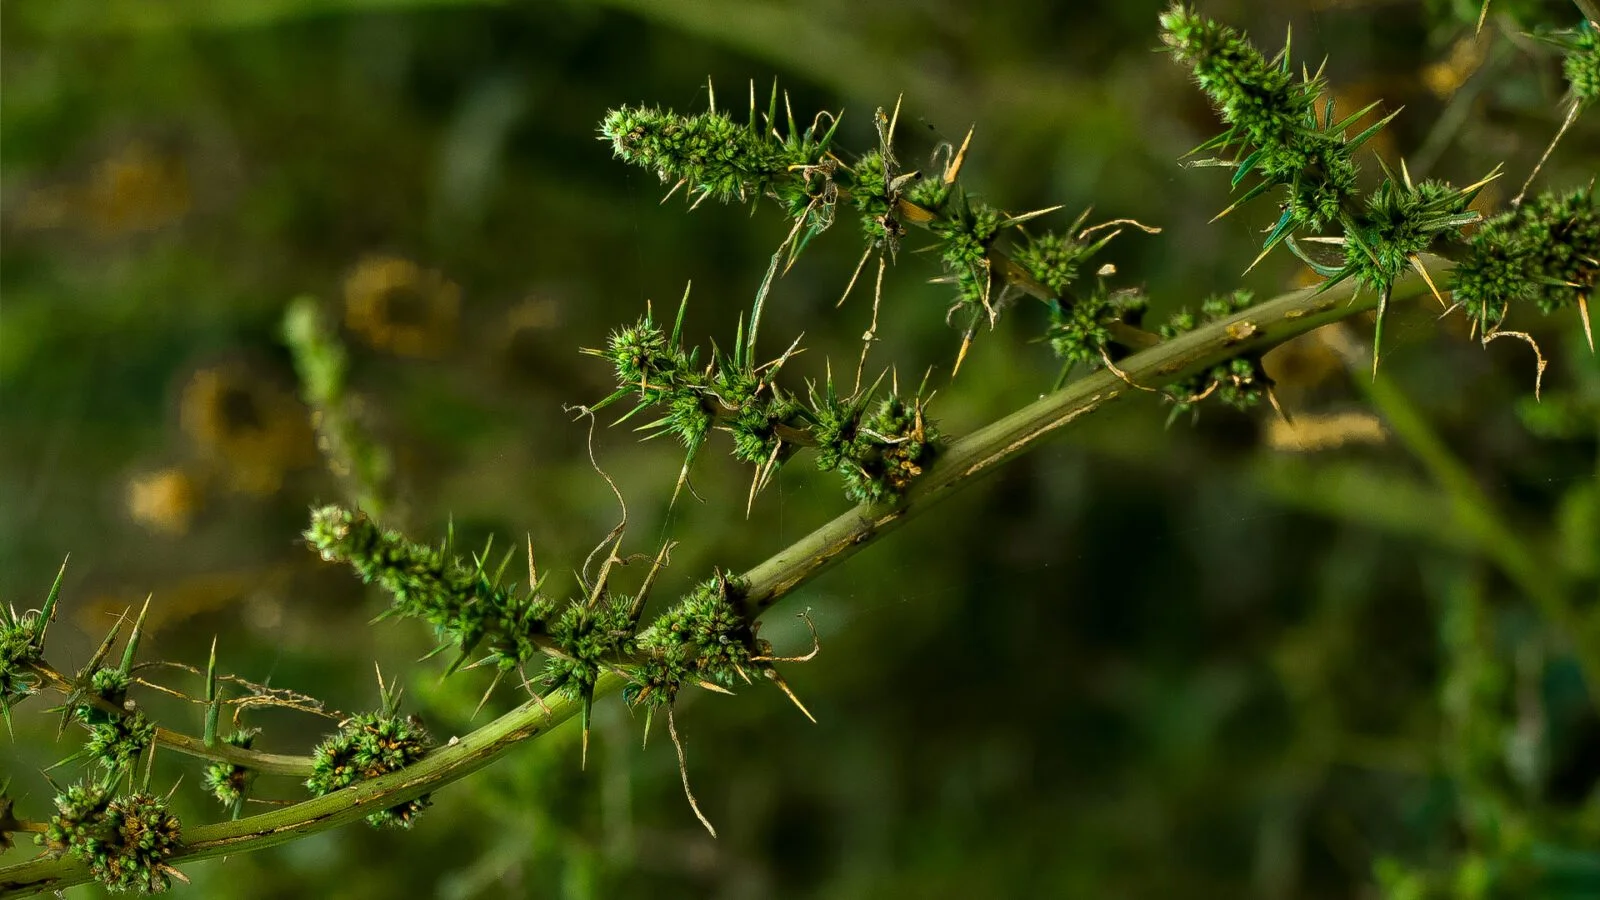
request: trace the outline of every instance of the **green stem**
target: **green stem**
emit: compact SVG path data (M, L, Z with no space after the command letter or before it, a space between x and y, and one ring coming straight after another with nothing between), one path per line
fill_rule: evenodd
M261 752L235 746L221 742L208 746L203 739L158 726L155 738L157 744L187 755L218 762L223 762L251 769L263 773L304 779L311 775L313 758ZM31 668L63 696L72 697L75 689L70 678L41 661L32 664ZM115 716L124 716L130 711L90 692L83 692L77 702L89 704Z
M912 486L897 506L857 506L746 573L748 614L757 615L817 575L845 559L984 474L1028 450L1078 418L1127 395L1151 391L1240 355L1258 353L1304 332L1372 310L1379 299L1372 293L1357 295L1349 283L1324 292L1306 289L1285 294L1136 354L1119 363L1119 374L1099 370L950 445ZM432 792L483 767L516 747L576 715L579 702L559 696L546 700L530 700L466 736L438 748L410 767L323 796L243 819L184 829L182 848L168 861L174 864L261 849L350 823L381 810ZM73 858L38 858L0 869L0 898L61 890L91 880L86 867ZM1414 299L1429 293L1421 278L1408 276L1395 284L1392 300ZM593 692L598 698L620 691L625 680L609 671L600 677ZM1449 268L1447 262L1428 262L1436 279Z

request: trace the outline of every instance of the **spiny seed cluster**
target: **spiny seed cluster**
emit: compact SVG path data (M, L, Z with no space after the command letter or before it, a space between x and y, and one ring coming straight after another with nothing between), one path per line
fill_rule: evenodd
M1566 37L1565 45L1566 51L1563 61L1563 72L1574 102L1581 108L1590 106L1600 99L1600 31L1595 23L1586 21Z
M83 784L70 786L55 798L57 812L38 839L49 855L69 855L86 863L94 879L111 891L137 890L142 893L161 893L168 889L176 870L166 862L181 845L181 824L163 799L143 793L113 798L107 789L99 785Z
M681 686L708 683L727 686L737 677L747 682L760 645L740 607L746 586L738 579L720 574L695 588L646 630L637 621L644 598L617 596L597 585L588 596L571 601L558 615L553 611L533 624L529 644L538 646L547 662L533 681L589 706L600 673L611 670L625 677L634 701L670 702ZM385 700L385 712L354 717L316 751L316 773L307 785L318 794L406 766L427 751L427 737L419 724L394 715L392 700ZM312 512L318 521L307 535L332 536L342 550L332 554L313 537L313 546L327 558L344 560L372 583L412 587L413 561L424 559L430 574L460 563L436 561L431 549L409 543L396 532L385 532L380 540L350 539L355 533L376 530L363 515L329 507ZM920 412L886 400L873 413L853 417L858 426L849 438L840 433L838 443L861 441L877 447L865 479L901 490L914 476L925 448L914 447ZM207 772L207 786L223 803L236 806L249 782L248 771L218 763ZM373 816L374 824L407 824L420 805L400 807ZM438 604L441 611L465 609L459 601ZM249 746L248 733L228 739L240 746ZM445 620L445 630L452 633L457 626ZM871 488L862 481L863 500Z
M18 615L0 608L0 712L9 713L9 707L35 692L39 679L30 667L43 659L43 645L38 612L31 612Z
M956 288L947 318L969 341L983 323L994 324L1016 270L1054 293L1043 299L1053 312L1051 346L1058 349L1084 347L1067 360L1097 365L1110 334L1098 326L1102 316L1120 317L1122 310L1101 289L1081 298L1067 293L1084 260L1102 248L1114 233L1094 242L1048 234L1038 239L1023 235L1018 249L1003 247L1000 238L1030 216L1012 217L968 194L955 180L961 163L947 156L946 172L936 175L900 171L894 157L892 122L878 111L880 146L847 162L831 147L838 118L819 115L810 128L800 130L789 117L786 137L776 129L777 93L761 121L753 108L747 124L740 125L719 111L686 116L653 108L619 108L608 113L599 129L619 159L655 171L664 182L686 187L694 197L741 201L763 196L774 198L796 226L781 250L791 263L813 236L833 222L838 204L854 207L870 249L892 257L909 223L925 226L936 238L945 280ZM712 422L691 398L678 396L669 413L672 429L690 443L703 437ZM634 334L614 336L613 348L619 355L632 350L635 364L671 350L664 346L616 347L616 337L643 338ZM756 460L773 451L772 442L740 442L742 458ZM1015 260L1015 270L999 263L1009 257ZM1069 335L1083 322L1087 330Z
M1593 294L1600 279L1600 204L1594 185L1560 194L1548 192L1484 223L1472 240L1465 255L1454 270L1451 282L1454 299L1486 332L1493 329L1514 306L1532 304L1546 314L1566 308Z
M441 641L458 649L457 666L483 647L496 667L509 670L537 656L542 624L554 609L553 603L539 595L534 587L522 593L501 586L496 575L486 570L487 559L470 565L452 554L448 546L432 547L412 543L397 532L383 529L366 516L335 506L314 509L305 537L324 560L349 563L364 582L380 585L393 599L392 614L427 621Z
M256 773L249 768L226 762L213 762L206 766L202 783L206 791L235 816L239 815L254 779ZM257 732L253 730L245 730L227 736L224 740L228 745L244 749L251 749Z
M1285 188L1285 228L1319 230L1336 221L1357 192L1357 169L1352 152L1369 134L1349 142L1341 135L1347 123L1333 123L1331 102L1324 116L1317 115L1317 104L1325 89L1320 78L1296 78L1286 51L1270 61L1241 32L1200 16L1180 3L1161 15L1162 38L1178 61L1188 66L1201 90L1210 97L1229 129L1202 147L1212 149L1240 148L1242 159L1236 172L1235 185L1253 170L1264 179L1251 193L1258 194L1275 184Z
M1271 383L1262 369L1259 355L1246 355L1214 366L1206 371L1167 386L1163 392L1173 404L1172 418L1194 410L1201 400L1213 396L1226 406L1243 411L1259 405ZM1177 312L1158 330L1162 337L1169 339L1194 330L1201 325L1219 321L1251 306L1255 300L1250 291L1239 290L1228 294L1212 296L1203 301L1198 315L1186 308Z
M1179 62L1188 67L1229 128L1198 149L1238 152L1238 159L1218 161L1233 167L1235 188L1253 172L1262 178L1235 203L1235 207L1277 185L1286 189L1282 214L1266 238L1263 253L1283 242L1325 280L1324 289L1347 279L1382 295L1374 341L1374 360L1378 360L1387 298L1395 280L1407 271L1426 267L1421 254L1463 241L1463 229L1480 219L1468 206L1489 178L1462 189L1435 180L1414 184L1406 171L1398 178L1385 167L1382 184L1363 198L1358 193L1354 152L1393 118L1392 114L1349 138L1344 133L1378 104L1336 122L1333 100L1320 76L1294 76L1287 48L1269 62L1240 32L1200 16L1179 3L1162 15L1163 39ZM1338 228L1344 253L1343 265L1327 265L1306 255L1295 242L1295 233ZM1245 403L1255 394L1242 369L1217 384L1239 383L1238 399Z
M888 502L900 496L935 453L936 432L924 417L922 401L892 396L875 400L872 388L842 398L829 380L823 390L811 389L804 400L781 389L773 382L784 360L757 369L741 340L730 355L714 349L711 365L698 367L698 350L685 352L680 343L682 311L671 335L665 334L648 312L636 325L615 331L600 354L612 363L619 388L594 408L599 409L631 395L637 403L625 419L651 407L663 413L645 428L674 436L686 449L690 463L712 430L725 430L733 436L735 458L758 465L757 484L764 483L772 470L803 447L815 447L818 469L840 474L847 496L856 501Z
M321 796L362 781L400 770L425 756L430 746L429 734L415 718L375 712L356 715L342 723L340 731L317 746L313 754L313 774L306 782L306 786L315 796ZM369 815L366 820L375 827L410 828L417 815L431 803L429 795L423 796Z

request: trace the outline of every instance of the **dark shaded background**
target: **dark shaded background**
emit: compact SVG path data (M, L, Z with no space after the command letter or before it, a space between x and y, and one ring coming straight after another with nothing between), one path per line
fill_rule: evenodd
M383 603L297 542L309 505L345 496L318 456L279 325L291 297L318 296L352 350L356 412L396 460L390 522L432 541L452 522L464 547L531 534L542 564L567 580L619 514L565 405L596 401L611 389L605 365L576 351L693 285L687 333L726 345L787 225L773 211L657 203L665 187L611 159L595 124L622 102L701 109L709 75L724 106L779 79L799 114L844 109L843 148L872 148L871 112L903 95L902 159L917 160L978 124L964 182L1008 210L1053 205L1159 225L1162 235L1124 234L1106 257L1164 313L1242 284L1267 296L1304 280L1286 253L1241 276L1275 211L1269 200L1208 226L1229 199L1225 172L1181 169L1177 158L1217 130L1209 108L1157 46L1155 2L463 2L447 0L21 1L4 5L0 314L0 601L32 607L71 552L51 662L80 666L119 611L153 593L148 643L159 658L199 663L217 634L223 668L359 711L377 702L372 661L408 684L408 705L445 738L517 702L507 690L469 719L488 677L472 672L441 683L421 627L365 624ZM810 609L824 651L787 676L822 724L811 726L774 691L688 698L681 715L695 792L723 837L705 835L682 798L674 752L659 730L647 748L620 702L603 704L587 772L570 726L446 791L410 834L349 828L260 853L186 866L196 897L798 896L1412 897L1425 887L1460 896L1600 896L1600 730L1565 636L1544 621L1445 486L1384 428L1387 416L1416 412L1493 501L1498 514L1591 623L1600 575L1600 370L1572 320L1526 322L1553 362L1537 405L1528 348L1507 340L1484 351L1427 305L1395 314L1384 370L1402 391L1378 416L1336 350L1371 337L1366 323L1300 341L1268 361L1298 427L1216 409L1172 425L1154 397L1106 411L795 595L762 632L782 649L804 650L806 630L785 612ZM1523 29L1577 23L1570 3L1498 3L1482 45L1470 40L1477 3L1204 3L1273 49L1291 22L1297 58L1326 64L1342 108L1407 106L1375 148L1421 174L1470 182L1504 160L1510 175L1484 196L1491 207L1513 193L1561 119L1558 62ZM679 540L658 604L718 567L745 569L846 507L834 485L795 464L743 515L749 473L712 446L694 471L700 501L666 505L681 457L619 428L595 434L596 457L625 491L633 551ZM932 365L936 418L957 436L1036 397L1055 377L1038 310L1022 305L979 339L958 380L933 259L904 252L887 280L879 355L908 378ZM853 364L866 294L833 311L861 245L843 225L818 240L769 301L765 356L806 332L795 378ZM16 711L4 769L22 814L42 818L51 792L38 772L78 746L34 700ZM1600 148L1593 114L1570 133L1543 177L1562 186L1592 178ZM302 753L330 723L282 712L254 716L265 749ZM186 822L216 818L187 759L161 755L155 785L174 783ZM198 707L152 698L177 727L199 731ZM373 314L370 283L385 276L399 293ZM265 797L296 797L295 785L262 781Z

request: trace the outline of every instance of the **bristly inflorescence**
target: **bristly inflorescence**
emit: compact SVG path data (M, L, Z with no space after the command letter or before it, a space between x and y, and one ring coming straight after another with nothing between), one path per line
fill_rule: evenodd
M45 635L55 611L65 570L63 563L40 609L21 612L9 606L0 607L0 716L10 725L10 707L36 692L41 678L35 668L43 659Z
M1190 68L1199 87L1210 97L1228 128L1196 151L1236 151L1237 158L1205 160L1204 164L1232 167L1235 188L1253 173L1262 178L1223 214L1277 186L1284 188L1283 212L1265 239L1262 256L1282 242L1325 279L1324 289L1349 278L1380 295L1373 361L1378 362L1387 303L1394 281L1410 270L1430 280L1423 256L1461 243L1464 229L1481 218L1468 205L1497 173L1461 189L1440 181L1414 182L1402 164L1399 178L1385 166L1380 187L1364 196L1358 190L1355 152L1395 116L1393 112L1349 138L1345 132L1378 107L1377 102L1343 119L1335 119L1335 105L1321 74L1294 74L1287 45L1270 61L1241 33L1176 4L1162 15L1163 39L1177 60ZM1341 245L1343 260L1336 266L1317 261L1299 245L1306 240ZM1337 228L1337 236L1320 234Z
M740 579L719 573L693 590L646 629L639 624L651 585L672 544L664 546L636 594L615 593L609 583L623 532L620 526L600 545L606 556L593 577L581 576L583 594L560 607L544 598L528 606L529 615L501 621L490 644L526 648L527 655L512 661L530 693L537 686L580 703L586 755L591 705L601 676L611 672L625 680L627 702L669 710L681 687L696 686L725 691L737 678L751 684L755 673L790 692L772 665L776 661L743 608L746 586ZM349 563L365 581L385 587L408 617L423 618L442 635L458 635L466 626L457 616L477 622L479 595L458 593L476 582L481 563L475 569L439 550L412 543L396 532L381 530L363 515L334 507L316 509L307 536L323 558ZM318 747L308 788L320 795L408 766L427 754L428 738L419 722L398 716L398 695L379 684L384 699L379 711L345 719L338 733ZM237 808L249 781L249 771L219 762L208 770L206 785L220 801ZM426 797L374 814L372 824L407 826L426 803ZM889 436L912 427L882 409L864 420ZM883 453L886 480L906 477L908 450ZM536 655L546 661L538 672L523 671ZM530 553L529 583L539 584ZM495 685L506 672L506 664L498 661ZM240 733L236 743L247 746L252 735ZM509 634L512 621L524 631ZM489 583L499 584L499 571Z
M166 800L143 792L115 798L104 784L84 783L69 786L55 798L57 810L38 840L50 856L70 855L86 864L95 880L111 891L135 890L142 893L161 893L169 888L173 876L186 881L181 873L166 862L181 845L180 820L169 811Z
M1270 398L1271 381L1265 374L1258 353L1238 357L1212 367L1208 370L1167 386L1162 392L1174 405L1168 420L1169 424L1182 414L1195 411L1201 401L1214 395L1224 405L1242 411L1257 407L1264 397ZM1254 302L1254 294L1244 289L1226 294L1209 297L1202 302L1198 315L1186 308L1175 313L1159 331L1163 338L1170 339L1204 325L1218 321L1250 307Z
M942 144L933 156L941 171L930 175L901 169L894 144L898 105L892 115L877 111L878 146L849 160L834 146L839 117L820 113L807 129L798 128L784 98L787 131L778 129L778 94L775 88L765 116L759 116L752 101L749 121L742 125L715 109L691 116L653 108L627 107L611 111L601 123L601 134L622 160L652 170L675 190L686 186L696 201L774 199L794 223L758 292L749 321L749 337L753 341L772 279L790 266L811 238L833 222L840 204L855 210L867 245L856 275L875 252L879 257L878 291L884 266L895 256L909 225L924 228L933 236L944 273L939 280L956 289L946 317L963 335L955 366L958 370L976 331L985 323L993 326L1002 308L1020 291L1044 302L1051 316L1051 347L1065 353L1065 361L1096 366L1119 339L1100 319L1122 320L1122 306L1109 302L1103 279L1083 296L1071 291L1084 263L1120 232L1082 229L1082 217L1067 235L1034 237L1021 230L1022 224L1057 207L1012 216L968 193L958 180L971 138L958 149ZM875 331L880 297L875 295L871 335Z
M1492 333L1514 307L1532 304L1545 314L1578 305L1587 323L1587 301L1600 281L1600 198L1593 183L1586 187L1563 193L1547 193L1486 221L1473 238L1452 276L1453 298L1485 334Z
M505 564L490 572L486 555L469 564L453 554L448 541L438 547L415 544L397 532L382 528L366 516L334 505L314 509L305 537L325 560L349 563L365 582L378 584L394 598L390 614L420 619L432 626L443 647L454 646L458 652L452 670L468 661L482 646L489 661L502 670L511 670L537 656L543 624L554 608L553 603L539 594L535 584L522 593L500 583Z
M766 364L756 364L740 328L730 354L713 346L710 364L699 366L699 349L685 351L681 343L682 322L687 305L686 294L670 334L664 333L649 311L637 324L614 331L605 349L589 351L610 361L615 371L618 389L593 407L596 411L631 396L636 404L619 422L653 407L662 414L640 427L655 434L672 434L688 453L679 483L683 485L694 458L713 429L732 435L734 457L757 466L751 486L751 499L781 465L804 447L816 448L818 469L840 474L847 496L858 502L891 502L900 496L937 452L937 433L924 414L924 399L903 397L894 384L886 397L878 394L883 380L841 397L830 376L822 391L813 386L804 397L785 391L774 379L797 348Z
M1585 108L1600 100L1600 23L1584 21L1575 29L1554 35L1564 51L1563 73L1568 85L1572 101L1578 108Z
M353 716L341 723L339 732L319 743L313 754L313 771L305 786L314 796L322 796L345 787L402 769L423 758L431 747L430 737L420 721L414 717L403 717L398 714L398 696L386 694L381 710ZM387 808L367 816L367 822L375 827L410 828L419 813L432 803L428 794Z

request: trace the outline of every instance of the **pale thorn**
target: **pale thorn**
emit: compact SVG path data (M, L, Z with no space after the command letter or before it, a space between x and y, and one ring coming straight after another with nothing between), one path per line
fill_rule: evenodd
M630 620L637 622L651 589L660 570L666 565L670 551L676 544L672 541L665 541L653 562L639 590L636 594L630 610Z
M799 346L804 337L805 333L801 332L782 355L767 363L755 368L755 372L762 372L770 369L775 372L793 356L802 351Z
M1403 183L1408 191L1414 192L1415 188L1408 169L1406 159L1402 156L1400 160L1400 164L1402 172Z
M682 783L686 796L694 813L701 823L713 837L717 837L715 829L701 810L689 784L687 769L685 749L677 731L675 723L674 707L670 703L667 708L669 734L676 748L679 764Z
M957 178L965 160L975 128L971 126L961 146L946 168L943 178L943 183L947 186L953 185Z
M1116 376L1126 384L1136 389L1152 393L1161 393L1158 389L1139 384L1133 380L1129 375L1115 365L1103 345L1099 348L1103 364Z
M1504 163L1501 162L1496 164L1489 174L1478 181L1464 187L1459 191L1464 194L1478 190L1501 177L1504 173Z
M1246 198L1240 198L1209 220L1208 224L1214 224L1240 207L1244 204Z
M478 714L482 711L488 700L500 683L504 675L504 670L498 670L490 685L481 697L470 718L475 719Z
M554 711L549 707L542 696L538 692L533 689L532 683L528 680L524 671L521 675L523 689L529 693L531 699L540 706L547 718L554 715Z
M1002 228L1019 225L1038 217L1063 209L1064 204L1059 204L1054 206L1030 211L1006 218L1000 221L997 227Z
M861 257L842 295L836 304L836 308L841 307L852 291L862 271L874 248L869 245Z
M1293 426L1293 420L1281 404L1272 385L1268 384L1265 388L1265 392L1271 406L1283 422L1287 425Z
M1435 297L1444 308L1448 309L1448 305L1418 255L1414 254L1409 257L1409 262L1426 283Z
M1510 206L1514 208L1520 205L1533 182L1558 143L1576 120L1580 111L1580 104L1575 100L1570 103L1568 112L1562 124L1550 143L1546 148L1522 187L1517 196L1510 201Z
M1390 298L1390 291L1386 288L1380 295L1380 299L1376 314L1376 322L1374 340L1372 366L1372 376L1375 381L1377 376L1381 349L1380 345L1382 325Z
M697 679L697 686L709 691L730 696L735 696L734 692L722 686L703 679Z
M1531 335L1521 331L1501 331L1497 328L1491 332L1486 333L1481 343L1486 346L1490 341L1502 337L1510 337L1522 340L1529 344L1536 356L1536 375L1535 394L1536 400L1540 399L1542 384L1542 377L1547 367L1547 360L1543 357L1540 347Z
M716 105L714 87L712 79L708 76L707 82L708 90L708 112L714 114L716 111Z
M687 179L679 179L661 200L659 205L664 205L673 195L687 183Z
M781 676L774 669L768 668L766 672L769 679L773 681L786 695L791 701L814 725L817 721Z
M1257 266L1259 263L1263 261L1273 248L1268 247L1263 249L1261 253L1256 257L1244 271L1246 275Z
M973 337L973 333L969 330L963 337L952 371L952 379L958 374L961 366L967 355L971 345Z
M1578 298L1578 307L1585 334L1591 353L1595 353L1595 344L1591 324L1587 300L1587 295L1580 294Z
M1483 0L1478 19L1475 34L1481 34L1485 23L1491 0Z
M1083 229L1076 236L1081 240L1096 232L1108 227L1128 225L1135 227L1148 234L1158 234L1163 231L1160 227L1146 225L1132 218L1119 218L1100 223Z
M801 213L796 217L795 222L788 235L780 245L778 252L782 252L795 242L801 227L810 213L820 202L820 198L814 198ZM797 259L797 254L791 253L783 269L782 275L786 275Z
M805 612L796 615L806 623L810 632L813 643L813 648L803 656L789 657L765 656L751 656L751 661L770 662L806 662L816 657L820 650L820 642L814 625L810 618L809 609Z
M527 555L529 582L529 590L531 592L537 589L538 581L534 550L531 538L531 531L527 535Z

